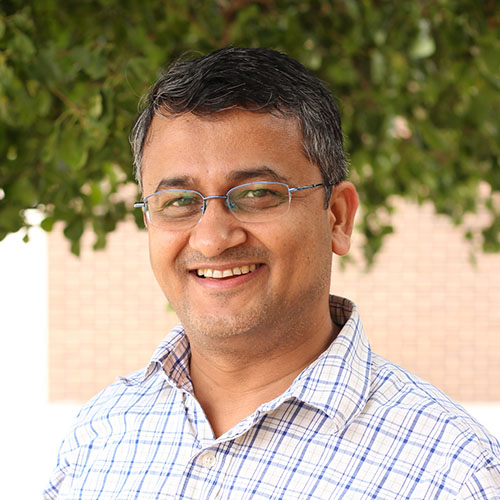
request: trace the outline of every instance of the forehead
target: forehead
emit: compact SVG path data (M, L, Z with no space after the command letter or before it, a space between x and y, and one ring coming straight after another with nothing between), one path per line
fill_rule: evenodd
M269 114L238 110L200 117L189 113L181 116L155 116L147 136L143 154L143 182L145 194L152 191L157 183L165 176L184 176L199 180L227 178L236 170L266 167L273 169L283 178L311 174L311 169L320 171L312 165L304 153L301 133L295 118L283 118Z

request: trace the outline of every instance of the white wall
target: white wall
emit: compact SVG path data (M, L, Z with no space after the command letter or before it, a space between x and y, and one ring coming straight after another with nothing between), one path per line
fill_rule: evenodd
M28 404L43 404L47 399L47 347L48 323L47 242L46 234L38 227L33 227L29 234L31 241L27 244L22 241L24 234L21 232L7 236L0 244L0 331L2 335L2 346L0 357L3 395L17 407ZM36 222L38 214L32 211L31 216L32 222Z
M22 240L24 234L19 233L10 235L0 243L0 331L1 335L0 364L0 373L2 400L2 410L0 414L0 428L2 432L2 444L0 448L0 465L2 472L2 483L6 488L1 497L13 499L40 498L40 474L47 474L44 463L40 463L40 455L45 450L43 420L42 413L47 401L47 347L48 328L47 239L43 230L34 227L30 232L30 242L26 245ZM33 224L37 222L38 214L34 212L30 214Z

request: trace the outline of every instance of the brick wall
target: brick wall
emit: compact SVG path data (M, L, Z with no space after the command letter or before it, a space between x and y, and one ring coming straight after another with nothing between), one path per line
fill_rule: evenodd
M55 230L49 238L49 400L54 401L84 401L121 375L125 375L146 365L154 349L170 328L177 323L175 314L167 310L167 303L154 279L149 265L146 232L138 230L133 223L122 223L116 232L110 235L106 251L91 251L93 234L85 234L82 255L78 258L69 253L67 242L60 231Z
M333 288L357 302L373 348L378 353L431 382L458 401L500 401L500 254L476 254L476 263L472 265L470 247L463 237L462 230L453 226L447 218L434 215L432 207L428 205L421 207L399 202L394 234L389 236L373 270L367 274L359 266L349 267L345 273L334 273ZM482 217L477 217L469 224L474 225L485 222Z
M461 232L444 217L436 217L429 206L419 207L399 201L395 222L396 234L389 236L372 270L367 273L362 265L350 264L341 272L336 258L333 268L332 292L353 299L358 305L373 348L378 353L428 380L459 401L500 401L500 255L478 255L476 265L471 265L469 247L463 239ZM85 235L84 251L79 259L69 254L67 243L57 229L49 236L49 396L52 401L84 401L120 376L145 366L158 343L176 322L175 314L167 310L166 302L149 269L146 232L137 230L132 224L124 223L110 236L107 251L93 252L89 248L93 235ZM359 256L360 235L354 238L353 254Z

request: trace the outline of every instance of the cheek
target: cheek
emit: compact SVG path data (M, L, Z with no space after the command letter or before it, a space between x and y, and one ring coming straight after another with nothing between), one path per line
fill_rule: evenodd
M282 227L278 234L278 230L271 236L273 243L270 249L278 266L286 270L290 277L295 274L304 274L309 270L322 264L330 252L330 246L328 234L325 230L320 230L317 226L313 227L309 221L301 221L301 223L289 228Z
M151 265L154 274L162 289L171 282L174 274L175 263L175 259L182 245L181 238L177 235L171 235L163 231L158 232L151 228L148 233L149 247L149 253Z
M323 217L315 222L306 219L301 221L288 231L286 239L283 246L283 254L287 254L289 265L295 266L289 271L294 271L303 278L309 274L313 277L319 273L323 273L325 269L329 272L332 255L331 246L331 237L327 217Z

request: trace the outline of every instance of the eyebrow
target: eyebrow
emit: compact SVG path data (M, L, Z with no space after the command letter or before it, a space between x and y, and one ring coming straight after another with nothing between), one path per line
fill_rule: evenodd
M272 179L281 182L288 183L288 179L281 175L271 168L266 166L256 168L239 170L234 171L229 174L228 179L231 182L240 182L263 177ZM195 179L191 176L186 175L184 176L164 177L155 188L155 192L166 189L175 188L191 188L196 184Z
M165 189L174 188L176 187L185 188L194 184L194 180L193 177L185 175L187 176L164 177L159 183L156 187L155 192Z
M281 175L271 168L266 166L250 169L238 170L231 172L228 178L231 181L243 181L252 179L262 177L272 178L274 180L287 183L288 179Z

